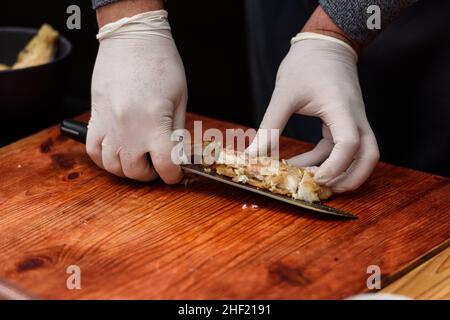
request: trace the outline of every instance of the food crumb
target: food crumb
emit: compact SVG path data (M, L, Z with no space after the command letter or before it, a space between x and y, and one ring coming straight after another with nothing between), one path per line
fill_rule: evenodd
M254 209L258 209L260 207L257 205L253 204L249 205L247 204L243 204L242 209L244 210L250 208Z

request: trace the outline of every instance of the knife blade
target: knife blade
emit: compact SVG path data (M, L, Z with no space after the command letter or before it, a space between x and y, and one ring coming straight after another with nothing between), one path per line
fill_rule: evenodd
M305 201L294 199L290 197L273 193L267 190L262 189L246 184L235 182L229 177L219 175L213 171L209 172L205 171L203 166L198 164L183 164L181 166L184 171L223 183L261 195L302 208L325 214L348 219L357 219L357 217L351 213L331 207L321 203L310 203ZM85 144L88 130L86 123L70 119L66 119L61 124L60 129L61 133L73 139L74 140ZM152 162L149 153L147 156L150 162Z

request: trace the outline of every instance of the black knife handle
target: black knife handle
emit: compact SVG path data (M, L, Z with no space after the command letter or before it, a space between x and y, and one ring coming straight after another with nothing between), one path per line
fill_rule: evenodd
M61 133L67 136L72 139L81 143L86 144L87 134L88 130L88 126L87 123L82 122L75 120L70 119L66 119L61 123L60 128Z

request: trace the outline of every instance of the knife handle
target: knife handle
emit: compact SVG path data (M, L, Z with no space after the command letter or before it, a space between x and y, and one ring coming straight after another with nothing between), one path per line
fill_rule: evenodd
M61 123L60 128L60 132L70 138L81 143L86 144L88 129L88 125L87 123L71 119L66 119ZM152 165L152 162L151 157L149 153L146 153L147 160L149 161L150 165Z
M81 143L86 144L87 134L88 130L88 126L87 123L82 122L75 120L70 119L66 119L61 123L60 128L61 133L72 139Z

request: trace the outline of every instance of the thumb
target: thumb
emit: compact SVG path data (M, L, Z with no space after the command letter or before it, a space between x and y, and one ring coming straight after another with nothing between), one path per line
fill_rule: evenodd
M172 114L171 116L165 115L160 122L161 126L153 131L154 133L150 140L149 150L153 166L156 171L163 181L168 184L176 184L182 179L183 175L181 168L172 158L172 151L177 147L180 142L176 139L174 139L174 132L177 133L172 129L178 129L183 126L181 122L184 122L184 112L181 112L176 115Z
M289 95L276 89L275 89L270 102L260 126L260 127L255 137L247 150L248 154L253 157L260 156L265 156L269 154L269 151L273 152L279 149L279 139L285 127L293 112L292 103L288 100Z
M178 164L174 163L172 159L172 154L173 150L179 142L171 141L172 135L172 130L167 130L166 132L160 133L158 137L154 142L151 149L150 153L152 162L155 169L158 174L165 183L170 184L175 184L181 181L183 174L181 168Z

